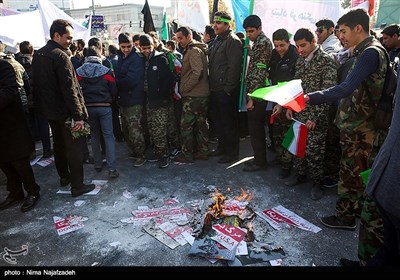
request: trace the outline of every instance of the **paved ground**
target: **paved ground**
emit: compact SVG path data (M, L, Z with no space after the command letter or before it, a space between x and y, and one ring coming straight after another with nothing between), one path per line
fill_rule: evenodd
M53 164L47 167L34 166L34 171L38 182L42 188L40 201L35 209L26 213L21 213L18 206L2 211L0 217L0 254L4 255L4 248L15 250L21 249L22 245L27 244L29 248L28 254L16 256L16 265L37 267L46 266L113 266L168 267L227 266L224 262L211 263L206 259L188 256L189 244L172 250L151 236L142 232L140 227L134 227L130 224L122 223L118 220L132 216L130 212L140 206L158 207L164 201L174 196L182 204L195 199L208 198L207 186L215 185L226 195L239 194L241 187L255 194L250 206L257 211L281 205L323 229L317 234L296 228L276 231L258 217L254 224L256 239L267 242L277 247L282 246L287 256L283 261L283 266L338 266L339 257L355 259L357 255L358 231L331 230L324 227L318 222L318 217L333 214L336 197L336 189L325 189L325 196L319 201L311 201L310 196L311 184L306 184L296 187L287 187L277 178L278 166L272 166L267 170L254 173L242 172L243 164L227 170L227 165L218 164L216 158L211 158L207 161L198 161L191 165L179 166L171 163L167 169L159 169L156 163L147 163L139 168L132 167L132 162L128 155L125 143L117 143L117 160L120 177L111 181L95 196L83 196L76 198L66 195L56 193L61 187ZM84 228L61 236L57 235L53 221L53 216L65 217L68 213L87 217ZM85 165L85 178L88 182L93 179L108 179L106 170L96 174L93 165ZM252 155L249 138L240 143L241 159ZM0 257L0 268L14 267ZM5 186L0 186L0 199L3 200L7 194ZM74 206L75 200L86 200L85 205L78 207ZM122 193L127 190L133 194L131 199L125 198ZM121 242L116 247L110 246L111 242Z

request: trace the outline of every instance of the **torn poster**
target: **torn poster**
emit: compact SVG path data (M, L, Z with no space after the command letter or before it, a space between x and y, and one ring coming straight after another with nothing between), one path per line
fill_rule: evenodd
M221 224L217 224L212 226L212 227L215 231L215 236L211 237L211 238L219 243L229 250L232 250L237 247L240 242L244 239L246 233L243 231L238 227Z
M196 256L200 256L208 258L216 259L220 259L231 260L235 259L236 248L233 249L235 250L229 250L224 247L207 235L204 239L197 239L194 241L192 246L189 252L189 255Z
M84 227L84 226L83 222L88 220L88 218L76 215L68 215L64 218L56 216L53 216L53 220L55 224L56 228L56 230L59 236L63 235L67 233L72 232Z
M54 162L54 157L49 157L51 158L41 159L41 160L37 162L37 164L43 167L45 167L49 165Z
M261 212L256 212L259 216L268 222L273 228L278 230L282 229L282 223L285 223L291 226L297 227L304 230L313 232L318 233L322 229L311 223L294 213L284 207L280 205L269 209L265 210Z
M187 231L191 232L191 228L188 226L178 226L177 224L169 222L170 221L165 221L158 225L160 229L164 232L170 237L177 241L180 245L184 246L183 245L187 244L187 242L182 233Z
M171 249L174 249L180 245L180 244L163 232L158 226L155 221L153 221L149 224L146 224L143 228L146 232L167 246Z

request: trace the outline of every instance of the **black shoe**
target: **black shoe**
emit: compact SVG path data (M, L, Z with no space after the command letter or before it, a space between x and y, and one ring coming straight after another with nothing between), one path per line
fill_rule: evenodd
M340 258L340 262L341 266L346 267L360 267L360 263L359 261L355 261L344 258Z
M71 188L71 193L72 197L77 197L84 194L92 191L95 187L95 185L94 184L90 184L88 185L84 184L79 188Z
M84 159L83 163L86 164L94 164L95 162L94 163L94 158L90 156L88 158Z
M267 164L261 165L251 164L253 165L248 165L245 167L243 169L244 172L254 172L267 169Z
M325 226L329 228L337 229L354 230L356 229L356 225L355 220L351 221L345 221L339 218L334 215L331 216L323 217L320 218L320 222Z
M70 178L65 178L61 177L60 180L60 185L63 187L68 186L71 182L70 183Z
M24 200L24 196L11 196L9 195L6 199L6 200L1 203L0 204L0 211L12 207L14 205L18 204L18 203L23 201Z
M36 195L28 195L26 199L24 201L21 207L21 210L22 212L26 212L34 208L38 201L39 201L40 197L40 195L38 194Z
M245 162L244 161L244 165L248 166L249 165L253 165L254 163L254 159L250 159L252 160L249 160Z
M221 163L230 163L238 160L238 156L224 156L222 157L216 162Z
M213 149L209 155L211 157L221 156L225 154L222 150L216 149L214 151Z
M282 168L279 174L279 179L285 179L290 176L291 172L290 169Z
M54 154L53 150L49 149L51 150L47 150L43 152L42 158L49 158Z
M169 166L169 159L168 157L164 157L160 159L159 159L158 163L158 167L161 168L165 168Z

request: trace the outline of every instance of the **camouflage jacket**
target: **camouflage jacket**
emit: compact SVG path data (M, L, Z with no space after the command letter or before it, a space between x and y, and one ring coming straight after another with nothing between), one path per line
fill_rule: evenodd
M337 77L336 63L319 45L318 48L314 53L313 57L309 63L305 66L305 59L301 57L298 58L295 68L295 75L294 79L302 79L302 87L305 94L311 92L329 88L336 85ZM318 105L314 105L308 106L302 111L296 114L294 117L303 122L310 120L318 124L327 125L328 104L322 104Z
M266 83L268 76L268 72L267 72L269 65L268 65L271 58L273 47L271 40L262 32L261 32L254 42L253 46L249 52L250 60L248 67L246 78L246 92L251 93L257 89L267 86L270 83Z
M384 51L379 48L371 46L375 44L381 44L371 36L366 39L356 46L354 53L355 58L350 71L354 68L362 52L368 48L374 48L379 54L379 65L377 71L369 76L355 91L352 95L341 100L339 104L338 111L336 116L335 123L338 127L340 129L347 132L352 132L356 131L360 132L373 130L373 118L379 101L381 96L384 84L387 67L387 62Z

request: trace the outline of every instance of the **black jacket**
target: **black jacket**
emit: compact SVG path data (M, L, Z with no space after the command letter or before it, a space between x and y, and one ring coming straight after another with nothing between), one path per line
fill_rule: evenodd
M82 120L87 118L87 111L84 102L82 92L71 61L64 49L58 44L51 39L46 45L34 53L32 65L33 71L33 79L34 87L33 91L35 107L49 120L65 120L70 117L77 121Z
M271 61L270 59L269 77L273 85L275 85L279 82L289 81L294 78L295 70L295 65L299 55L297 51L295 46L290 45L287 53L281 58L277 51L274 49L272 52Z

